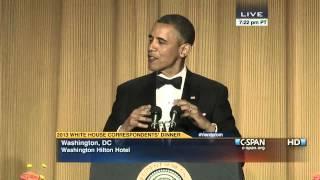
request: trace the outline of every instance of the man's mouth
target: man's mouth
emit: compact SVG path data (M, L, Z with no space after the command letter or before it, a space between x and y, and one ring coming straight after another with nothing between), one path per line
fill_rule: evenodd
M158 59L157 57L150 55L148 55L148 61L151 62L152 62Z

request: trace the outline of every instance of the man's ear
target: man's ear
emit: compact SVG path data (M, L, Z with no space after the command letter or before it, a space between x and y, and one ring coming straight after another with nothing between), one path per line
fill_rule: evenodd
M190 44L186 43L184 44L182 44L179 49L179 54L181 58L183 58L187 57L189 53L191 50L192 46Z

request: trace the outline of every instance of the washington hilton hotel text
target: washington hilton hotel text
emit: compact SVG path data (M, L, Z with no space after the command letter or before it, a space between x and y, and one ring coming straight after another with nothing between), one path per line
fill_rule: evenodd
M100 140L100 143L99 140L61 140L61 146L62 144L61 151L61 152L66 153L84 153L82 154L89 153L96 153L94 152L103 153L130 153L130 147L111 147L113 142L111 141L113 140Z

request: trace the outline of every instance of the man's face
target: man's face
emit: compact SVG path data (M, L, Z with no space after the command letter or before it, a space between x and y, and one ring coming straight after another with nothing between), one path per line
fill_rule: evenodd
M148 66L149 70L162 72L165 75L170 77L176 74L180 71L183 66L183 62L181 54L179 49L181 41L179 37L180 37L178 32L173 25L161 23L156 23L153 27L149 35L148 58Z

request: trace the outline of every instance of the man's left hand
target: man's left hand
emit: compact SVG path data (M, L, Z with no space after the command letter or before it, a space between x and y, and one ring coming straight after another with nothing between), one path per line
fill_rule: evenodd
M193 123L198 127L208 132L214 132L216 129L208 119L202 115L202 113L197 106L185 100L179 99L178 99L174 101L174 105L176 105L180 107L183 112L182 117L189 117L193 119L194 120Z

